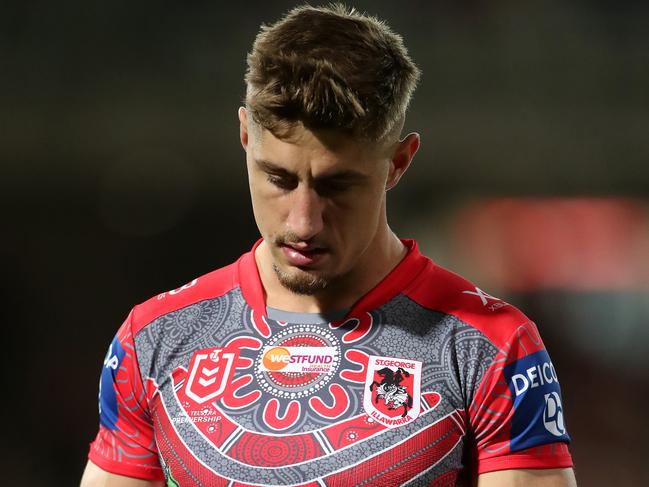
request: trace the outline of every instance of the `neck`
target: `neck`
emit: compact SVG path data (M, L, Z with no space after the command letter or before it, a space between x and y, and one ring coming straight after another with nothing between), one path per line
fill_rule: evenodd
M323 313L351 308L355 302L377 285L406 255L407 249L385 223L382 230L360 256L355 266L346 274L337 278L325 290L313 295L301 295L293 293L280 284L272 268L272 260L265 241L258 247L255 254L256 261L265 294L267 306L287 311L311 313Z

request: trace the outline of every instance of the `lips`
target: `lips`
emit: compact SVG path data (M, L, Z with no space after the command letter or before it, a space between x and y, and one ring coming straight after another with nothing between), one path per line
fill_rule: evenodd
M301 246L298 244L284 244L280 246L285 257L289 264L298 267L310 266L316 264L323 258L326 253L325 249L308 246Z

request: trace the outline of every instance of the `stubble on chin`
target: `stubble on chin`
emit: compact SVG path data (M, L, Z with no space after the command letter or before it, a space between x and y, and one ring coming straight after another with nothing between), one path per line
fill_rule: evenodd
M312 275L307 272L301 271L293 273L289 273L282 270L277 264L273 263L272 267L281 285L293 293L301 295L314 295L324 290L329 284L330 280L326 278Z

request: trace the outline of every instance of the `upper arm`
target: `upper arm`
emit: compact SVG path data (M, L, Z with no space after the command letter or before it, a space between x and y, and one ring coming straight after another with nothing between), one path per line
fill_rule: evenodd
M576 480L572 468L563 468L561 469L535 469L505 470L490 472L479 475L477 486L480 487L576 487Z
M92 461L88 461L81 482L80 487L163 487L164 481L158 481L144 480L111 473L106 471L95 465Z
M519 326L502 346L475 392L468 412L475 441L478 474L490 472L523 469L534 469L536 477L546 475L541 473L544 469L558 469L572 467L572 460L567 445L570 441L565 424L559 382L553 365L534 324L527 322Z
M97 435L90 448L89 459L92 463L105 471L124 476L154 481L164 479L163 471L159 462L154 429L146 392L140 375L131 323L131 314L121 326L106 355L100 381L99 408L100 427Z

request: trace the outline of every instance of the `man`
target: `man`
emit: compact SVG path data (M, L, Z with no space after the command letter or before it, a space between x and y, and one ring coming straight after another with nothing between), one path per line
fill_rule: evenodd
M337 5L325 8L297 7L274 25L262 27L248 58L246 106L239 109L240 137L245 152L254 214L262 239L236 262L135 307L118 332L105 359L100 392L100 431L91 448L82 486L193 485L382 485L574 486L557 376L534 325L518 310L422 257L414 240L399 240L387 225L385 193L399 182L420 145L415 132L401 138L406 109L419 75L402 42L384 23Z

